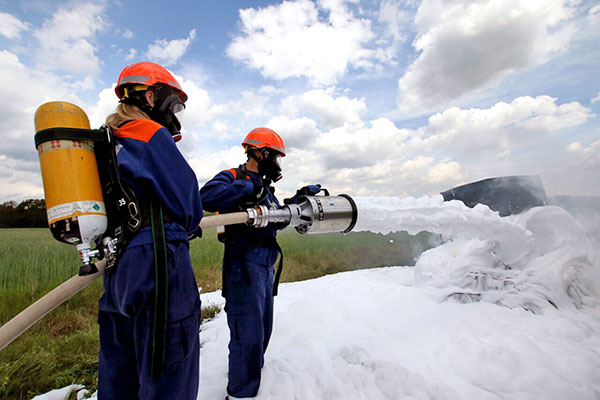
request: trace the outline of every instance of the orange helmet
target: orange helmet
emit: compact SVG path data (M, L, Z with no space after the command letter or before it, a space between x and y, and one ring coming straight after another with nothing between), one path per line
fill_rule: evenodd
M284 143L282 139L274 130L264 127L260 127L254 129L248 133L242 144L246 149L246 146L251 146L257 148L269 148L274 150L281 154L282 157L285 156L285 147Z
M162 84L173 88L179 95L182 102L186 101L188 97L174 77L163 67L157 64L150 62L138 62L140 63L131 64L125 67L120 74L115 90L117 97L122 100L127 95L125 89L128 86L133 86L137 85L150 86L158 84Z

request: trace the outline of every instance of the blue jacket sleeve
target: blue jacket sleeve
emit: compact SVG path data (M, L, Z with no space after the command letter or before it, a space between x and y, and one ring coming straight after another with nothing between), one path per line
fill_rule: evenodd
M250 180L235 180L231 172L227 171L222 171L204 185L200 191L203 201L203 206L207 211L216 212L226 212L239 211L238 206L253 195L254 191L254 183Z
M178 149L169 132L164 128L159 128L147 142L128 138L119 138L118 142L123 145L118 154L119 171L123 180L132 185L137 194L143 198L153 195L157 196L168 213L190 233L197 229L202 217L202 204L197 180L193 171Z

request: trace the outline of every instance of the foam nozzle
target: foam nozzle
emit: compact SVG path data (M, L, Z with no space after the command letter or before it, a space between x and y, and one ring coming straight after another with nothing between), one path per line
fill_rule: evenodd
M357 221L358 211L354 200L346 194L335 196L301 196L296 203L288 204L280 208L270 208L264 205L260 205L246 210L248 214L248 224L258 228L263 228L270 223L284 223L294 227L300 234L313 233L330 233L334 232L347 233L353 229Z
M358 215L358 211L354 201L349 195L343 194L336 196L304 196L305 201L297 206L300 208L299 217L299 222L296 226L296 230L301 234L314 233L324 233L333 232L348 233L353 229L357 221Z

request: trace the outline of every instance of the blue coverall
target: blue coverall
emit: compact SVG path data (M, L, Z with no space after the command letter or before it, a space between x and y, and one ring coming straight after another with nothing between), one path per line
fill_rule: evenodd
M196 176L177 148L171 135L167 129L150 120L135 120L127 123L114 132L119 173L122 180L132 188L140 201L153 195L158 198L171 221L164 226L167 245L168 271L168 296L166 354L162 378L150 378L154 313L155 270L152 232L150 227L144 227L134 236L116 266L104 273L104 293L99 301L100 348L98 382L98 399L159 399L196 400L199 380L199 347L200 299L189 256L188 234L196 230L202 216L202 206Z
M228 384L227 389L228 394L239 398L256 396L260 385L261 369L264 363L264 355L270 339L273 323L273 267L279 254L278 250L267 243L275 239L277 229L282 229L285 225L270 225L264 228L255 228L244 225L235 225L227 228L223 264L223 284L226 301L225 309L230 331ZM209 211L223 213L240 211L246 202L250 201L260 180L259 175L247 170L247 180L236 180L232 169L219 173L201 188L204 208ZM259 203L279 208L279 202L267 186L267 196Z

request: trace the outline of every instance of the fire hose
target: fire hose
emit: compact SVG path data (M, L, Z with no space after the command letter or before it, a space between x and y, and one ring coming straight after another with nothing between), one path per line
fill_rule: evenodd
M213 227L245 223L258 228L264 227L271 223L287 223L295 228L300 234L313 233L340 232L346 233L352 230L357 220L358 212L354 201L349 195L329 196L327 192L327 196L306 196L297 204L289 204L277 209L259 206L238 212L204 217L201 221L200 228L204 229ZM106 259L96 262L98 272L85 276L75 275L51 291L0 327L0 351L42 318L64 302L86 287L102 275L106 265Z

